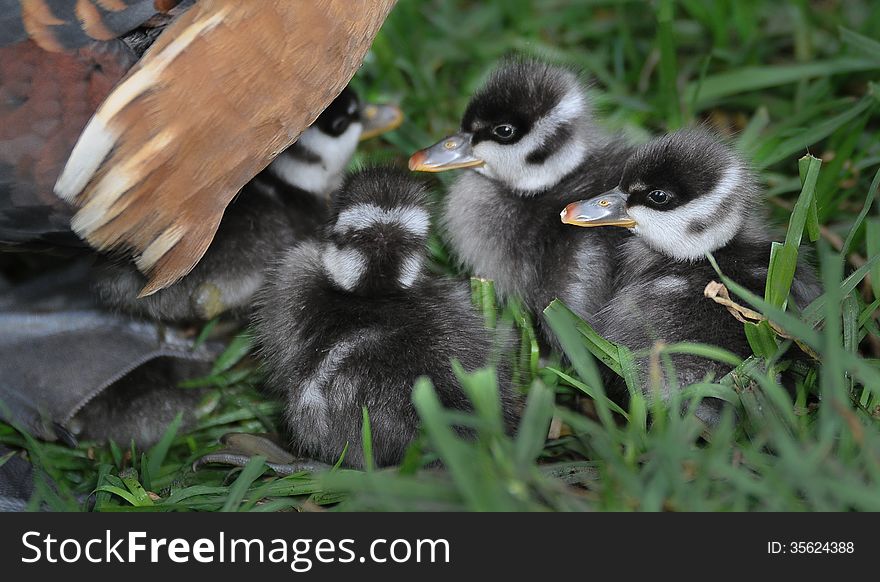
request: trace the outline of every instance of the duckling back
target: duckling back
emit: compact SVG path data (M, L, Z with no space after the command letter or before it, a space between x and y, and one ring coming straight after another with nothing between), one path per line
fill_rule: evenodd
M254 328L268 375L268 385L285 400L284 420L293 447L300 453L331 464L337 460L348 443L347 466L363 466L361 435L362 407L367 409L371 424L375 459L378 465L396 464L417 435L419 422L411 400L411 388L420 376L430 377L445 407L466 410L471 408L456 379L449 360L456 358L468 371L498 362L504 409L509 422L515 418L515 402L504 362L496 359L496 340L470 305L469 289L464 283L435 277L425 270L425 246L430 220L424 187L404 173L375 167L350 176L335 197L332 216L320 240L301 244L286 252L270 274L259 299Z

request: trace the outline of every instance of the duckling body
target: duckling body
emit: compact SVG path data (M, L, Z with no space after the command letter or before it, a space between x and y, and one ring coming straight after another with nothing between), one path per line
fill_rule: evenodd
M614 278L614 295L592 320L600 334L633 350L647 350L658 340L666 343L693 342L720 346L744 358L752 353L741 324L723 307L702 295L707 284L719 278L705 254L711 252L724 274L759 296L763 296L773 233L760 208L760 187L744 161L714 135L702 129L680 131L653 141L640 148L627 163L619 187L594 199L569 205L563 213L563 221L584 226L599 224L631 228L635 236L623 242L618 252L619 267ZM690 355L672 355L675 378L664 377L662 387L667 398L672 390L697 382L710 374L719 377L731 370L729 365ZM820 294L820 289L811 267L803 261L798 267L791 290L791 300L802 309ZM640 358L643 387L648 390L647 358Z
M225 311L242 314L249 309L253 295L263 282L266 269L272 258L298 241L314 237L328 215L327 196L339 183L365 129L382 130L361 120L362 107L355 92L346 88L303 135L243 188L239 196L227 209L212 245L192 272L175 285L139 299L138 293L147 280L132 264L111 262L102 266L97 275L95 287L103 303L121 311L164 321L188 321L209 319Z
M101 303L114 310L154 320L173 322L205 321L227 311L236 315L247 309L254 294L263 282L268 262L283 249L297 240L297 235L308 236L311 232L307 228L297 233L288 218L288 206L270 193L255 191L246 186L238 199L229 206L211 246L202 259L188 275L173 285L146 297L139 298L138 294L146 282L146 278L128 260L101 260L95 270L93 288ZM292 190L293 196L300 193L296 190Z
M270 274L257 306L255 332L268 373L268 385L286 400L284 419L295 452L332 465L348 445L345 464L360 468L364 462L361 438L362 406L367 408L371 424L375 462L381 466L398 463L418 432L419 421L411 400L411 388L420 376L429 376L444 407L467 410L471 405L459 387L449 360L456 358L468 371L493 363L495 340L472 307L467 284L430 275L424 267L429 218L424 187L406 175L376 167L351 176L339 191L330 223L321 240L302 243L285 253ZM514 407L508 374L502 364L499 376L506 417L513 420Z
M603 305L611 291L610 276L614 269L615 249L629 234L609 229L574 231L559 224L557 210L570 202L608 189L618 182L623 164L633 150L622 138L610 136L595 127L585 93L574 72L534 60L513 60L503 63L473 97L462 120L462 132L412 156L410 169L433 171L456 168L469 168L454 181L445 200L442 219L450 246L466 268L477 275L492 279L502 297L519 296L534 313L542 310L557 296L582 316L590 315ZM552 340L548 329L544 337Z

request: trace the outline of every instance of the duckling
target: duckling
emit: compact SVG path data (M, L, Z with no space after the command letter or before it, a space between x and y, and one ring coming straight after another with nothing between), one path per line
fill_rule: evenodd
M268 377L268 386L285 400L284 422L295 452L332 465L349 445L344 463L355 468L364 465L361 437L362 407L368 409L376 464L383 466L399 463L418 432L419 420L409 394L419 376L431 378L445 407L468 410L471 406L458 384L449 360L455 358L469 371L494 362L495 340L471 305L468 285L433 275L426 269L426 244L430 223L426 188L405 173L385 168L370 168L350 175L336 194L331 218L320 240L304 242L283 254L258 296L254 330ZM516 413L508 368L499 361L499 377L506 419L511 423Z
M585 316L599 309L611 291L609 274L614 270L614 250L628 234L610 229L579 231L563 227L558 220L559 209L572 201L607 190L618 182L622 167L632 148L621 136L610 136L596 126L585 90L574 72L535 59L513 59L504 61L472 97L462 119L460 132L412 155L409 165L411 170L433 172L467 168L453 183L446 198L442 219L450 246L464 266L476 275L492 279L501 297L519 296L533 312L540 312L555 298L561 298L578 313ZM542 326L543 337L553 343L552 333Z
M369 104L362 106L355 91L346 88L300 138L243 188L239 198L231 204L206 255L190 273L176 284L146 297L138 298L138 292L146 283L146 278L129 262L107 262L97 270L94 287L103 304L118 310L154 319L172 322L209 319L228 310L239 313L246 311L254 294L263 281L265 271L272 257L300 240L315 236L328 215L327 196L339 184L361 138L374 136L397 127L403 118L396 106Z
M658 138L639 148L626 163L619 186L599 196L567 205L560 215L563 223L585 227L612 226L626 228L635 234L619 248L619 267L614 280L614 294L607 304L591 318L599 333L634 350L648 349L656 342L696 342L720 346L744 358L752 353L741 325L724 307L702 296L705 288L717 275L705 254L712 253L723 273L756 294L763 296L773 233L762 213L761 192L756 177L743 159L715 135L704 129L687 129ZM701 380L708 374L723 375L731 369L728 365L690 355L672 356L677 385L669 377L662 380L663 397L668 397L671 391ZM797 269L790 297L802 309L820 294L820 289L813 269L803 261ZM646 359L640 359L643 387L647 389Z

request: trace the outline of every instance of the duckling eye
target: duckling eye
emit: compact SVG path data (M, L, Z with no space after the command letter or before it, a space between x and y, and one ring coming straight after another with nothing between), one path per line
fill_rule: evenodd
M516 128L509 124L500 124L493 127L492 132L494 136L503 141L507 141L514 137L516 133Z
M670 198L669 194L661 190L654 190L649 193L647 197L649 201L655 205L660 206L667 204Z
M332 121L331 130L334 135L340 135L346 131L350 122L348 118L344 117L340 117Z

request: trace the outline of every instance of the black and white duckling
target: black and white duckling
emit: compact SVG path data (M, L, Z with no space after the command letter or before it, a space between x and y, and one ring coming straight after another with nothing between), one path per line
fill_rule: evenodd
M468 285L433 275L426 268L426 244L430 222L426 188L403 171L374 167L351 175L335 196L331 218L321 240L305 242L284 253L258 297L254 328L271 389L284 399L284 421L294 452L331 465L340 458L347 444L346 465L363 467L362 408L366 406L371 424L375 462L381 466L398 463L419 430L419 420L411 399L411 389L419 376L430 377L444 406L454 409L470 409L470 404L457 383L450 361L457 358L468 371L494 363L495 339L471 304ZM499 376L506 417L512 421L515 410L509 376L502 364Z
M127 263L106 263L97 272L95 286L102 303L122 311L165 321L205 320L227 311L245 311L263 281L268 262L277 254L297 241L315 236L328 217L328 196L339 184L360 140L375 136L398 126L403 117L396 106L370 104L362 105L354 91L346 88L292 146L280 154L271 164L244 187L238 197L228 208L209 249L193 271L174 285L143 298L137 298L147 279L133 266Z
M569 204L562 212L562 223L587 227L602 226L624 227L635 234L619 248L619 268L614 280L614 296L592 319L599 333L636 351L649 348L655 343L697 342L719 346L745 358L751 351L741 324L722 306L703 296L708 283L719 278L705 254L712 253L723 273L756 294L763 296L773 233L764 216L759 183L745 161L715 135L703 129L687 129L658 138L639 148L626 164L619 186L594 198ZM699 381L711 373L719 377L730 370L728 365L689 355L672 356L677 384L664 377L662 387L667 398L672 389ZM803 262L797 269L790 298L802 309L821 293L812 268ZM646 359L640 359L643 386L647 388Z
M559 209L570 202L605 191L617 184L631 148L622 138L607 135L594 122L587 94L577 75L570 70L531 59L504 60L472 98L462 118L461 131L411 156L410 170L436 172L466 167L450 187L441 218L452 249L464 266L478 276L493 279L500 296L520 296L534 313L542 310L555 298L560 298L584 317L599 309L608 297L615 249L628 234L614 229L579 231L563 227L558 220Z

